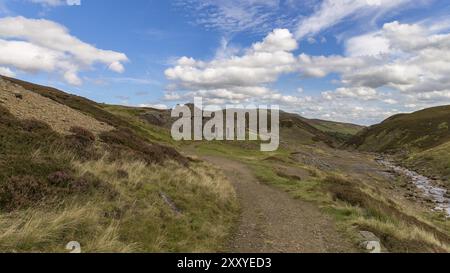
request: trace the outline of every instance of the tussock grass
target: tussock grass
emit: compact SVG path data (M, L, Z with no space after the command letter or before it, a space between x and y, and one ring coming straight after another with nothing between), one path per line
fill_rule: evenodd
M136 189L141 187L145 184L156 185L163 185L173 182L177 188L181 186L200 187L205 189L209 192L216 195L221 201L235 198L235 193L233 188L224 175L211 165L203 162L199 163L190 168L185 168L177 162L172 161L168 161L161 165L154 164L150 165L142 161L116 161L112 162L108 160L109 156L106 153L100 160L83 162L79 161L74 161L73 163L80 176L82 176L87 173L91 173L105 181L124 191L131 189ZM121 177L118 171L126 172L129 177Z
M379 219L362 217L362 216L352 221L358 226L372 231L381 237L382 241L391 252L450 252L450 244L445 243L438 239L434 233L425 230L417 226L403 222L391 221L380 221Z
M450 242L448 233L423 217L416 212L379 193L376 189L371 188L363 183L354 181L347 180L339 175L327 176L324 181L327 189L330 193L335 202L332 209L327 210L339 220L343 222L348 226L352 226L360 230L367 230L372 232L379 236L385 246L391 252L448 252L450 249Z
M0 244L2 252L66 252L65 245L71 241L79 241L82 246L82 252L129 252L134 250L134 245L118 241L118 226L113 223L106 225L101 225L102 219L101 211L94 203L89 203L85 205L74 204L58 209L50 210L44 207L38 208L32 208L0 216Z
M92 173L104 181L108 181L120 194L120 199L109 204L111 214L120 217L120 235L123 240L138 243L139 251L162 252L197 252L222 250L224 241L228 237L235 219L238 209L235 192L231 185L221 173L211 166L204 163L198 163L187 169L175 162L167 162L163 165L148 165L141 161L109 162L107 154L99 161L74 162L74 165L81 175L86 172ZM177 211L162 198L162 194L171 200Z
M366 230L374 233L380 238L383 245L389 252L398 253L445 252L450 252L450 244L439 239L436 234L413 224L405 222L382 211L368 211L367 208L354 206L344 202L339 202L325 208L325 211L332 215L338 220L339 228L353 239L357 244L362 239L356 236L358 230Z

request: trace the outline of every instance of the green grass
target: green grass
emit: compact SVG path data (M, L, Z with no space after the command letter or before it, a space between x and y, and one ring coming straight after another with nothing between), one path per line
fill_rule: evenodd
M173 146L177 146L180 142L173 141L169 129L164 128L150 124L139 117L139 116L147 111L143 108L137 108L121 106L113 105L108 105L102 104L101 107L111 113L125 120L136 128L139 128L139 130L143 135L148 137L150 141L151 140L157 141L161 143L168 144Z
M448 125L450 122L450 106L441 106L427 109L410 114L397 115L392 117L377 125L372 126L366 129L351 140L349 144L358 147L363 150L379 152L394 151L409 149L422 151L428 149L438 146L450 140L450 131Z
M365 127L359 125L344 123L328 121L320 120L309 120L310 123L315 127L320 130L324 132L331 133L336 133L346 135L355 135L363 129Z
M37 202L32 208L18 209L8 213L0 213L0 252L66 252L64 247L70 241L76 240L81 244L83 252L208 252L223 251L227 248L225 244L235 223L238 208L233 188L214 167L198 164L188 169L170 162L163 166L157 165L149 166L142 162L111 162L103 159L98 161L73 162L73 167L81 174L88 172L105 181L119 193L114 199L106 198L100 194L95 194L85 198L78 196L71 198L63 198L64 202L52 205ZM163 192L176 205L180 212L176 212L160 197ZM130 176L125 178L117 174L118 169L128 172Z
M418 170L422 173L429 176L433 176L437 175L450 182L450 142L448 142L433 148L420 152L414 153L408 156L405 162L410 167Z
M255 174L259 181L279 188L287 192L295 198L318 203L324 203L329 201L325 192L321 189L322 182L320 178L316 177L310 177L306 179L302 180L294 179L293 178L281 177L273 168L270 164L265 163L251 162L250 166Z

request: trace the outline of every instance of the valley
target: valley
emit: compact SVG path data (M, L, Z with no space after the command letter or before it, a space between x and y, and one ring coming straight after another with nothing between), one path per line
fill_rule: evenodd
M394 117L381 124L366 128L349 124L310 120L285 112L280 113L280 148L273 152L259 152L259 141L173 141L170 135L171 111L100 104L55 89L4 77L1 81L0 106L1 113L0 176L0 251L9 252L63 252L66 243L75 239L89 252L315 252L367 252L359 245L367 239L361 235L369 233L379 239L385 252L450 252L450 225L444 208L434 211L436 200L424 198L417 186L423 186L437 197L447 198L448 181L446 159L450 134L444 125L450 121L448 106L416 114ZM40 112L52 105L52 115ZM425 176L434 182L431 189ZM389 164L379 159L390 157ZM29 192L21 187L32 187ZM421 124L419 130L413 124Z

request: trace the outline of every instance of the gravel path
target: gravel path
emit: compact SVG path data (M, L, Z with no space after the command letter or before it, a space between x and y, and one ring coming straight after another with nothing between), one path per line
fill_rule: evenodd
M336 229L332 220L321 213L319 209L313 204L291 198L287 193L258 182L252 172L243 163L219 157L206 156L202 159L221 167L236 189L242 210L240 222L235 235L230 244L230 252L237 253L249 252L254 253L312 253L345 252L355 252L356 250L348 240L344 239Z

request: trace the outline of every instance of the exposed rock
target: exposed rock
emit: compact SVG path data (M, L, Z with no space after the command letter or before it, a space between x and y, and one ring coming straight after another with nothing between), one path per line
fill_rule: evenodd
M175 204L164 192L161 192L159 193L164 202L165 202L176 215L180 215L182 213L181 211Z
M203 162L202 160L196 157L192 156L188 156L187 159L191 162L195 163L199 163Z
M146 113L141 115L141 118L153 125L159 126L163 126L164 124L164 119L162 114L153 112L148 112Z
M363 240L368 241L376 241L380 242L380 240L376 235L371 232L367 231L360 231L359 233Z
M306 165L312 165L316 167L321 170L332 170L334 166L332 166L328 163L316 157L313 157L311 154L300 151L298 152L291 153L291 159L305 164Z
M290 119L286 119L288 120L282 120L281 123L281 127L292 128L294 126L294 122Z
M367 231L360 231L359 233L361 238L360 247L372 253L380 253L383 248L381 244L381 241L376 235L371 232Z
M23 95L19 92L16 91L14 92L13 93L15 97L16 98L22 100L23 99Z

